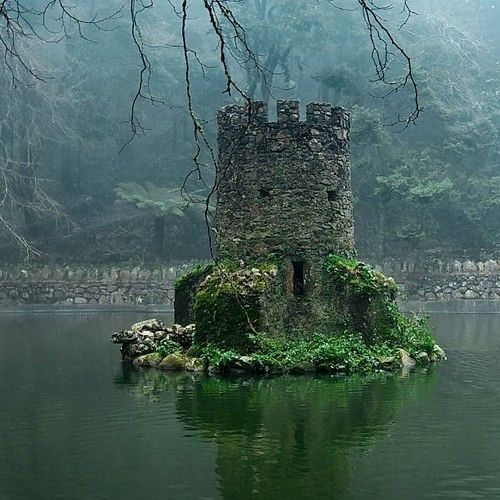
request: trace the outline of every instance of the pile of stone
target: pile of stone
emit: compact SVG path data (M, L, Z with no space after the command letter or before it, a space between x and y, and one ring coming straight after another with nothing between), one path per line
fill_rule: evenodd
M162 342L169 341L177 343L183 350L187 350L192 344L195 331L195 325L182 326L175 324L171 326L166 326L160 321L156 319L151 319L133 324L129 329L113 333L111 337L112 342L118 344L122 344L121 351L123 360L132 361L141 356L156 352L160 347Z
M112 343L121 344L122 359L133 362L134 366L158 368L164 370L183 370L191 372L223 373L227 372L238 373L259 373L274 374L286 372L295 373L310 373L315 372L344 373L346 368L335 365L322 364L315 367L313 364L301 365L286 369L278 366L265 366L259 357L247 356L236 356L224 365L218 366L212 366L207 359L193 358L186 352L192 346L195 332L195 325L182 326L177 324L166 326L160 321L156 319L151 319L131 325L130 329L113 333L111 337ZM417 353L412 357L407 351L400 349L392 356L384 357L379 360L379 369L390 371L402 369L405 373L419 365L426 365L430 363L446 359L446 354L439 346L435 345L433 351L430 355L424 351Z
M445 351L439 346L436 343L430 356L427 352L423 351L416 353L412 358L408 352L400 347L397 351L397 356L392 356L381 358L379 361L379 365L382 370L392 370L401 368L404 374L419 365L426 365L440 361L446 360L447 358Z

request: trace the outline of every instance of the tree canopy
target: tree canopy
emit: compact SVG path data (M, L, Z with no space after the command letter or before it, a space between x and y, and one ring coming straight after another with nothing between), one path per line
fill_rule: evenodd
M91 228L106 228L106 220L117 224L116 199L120 184L159 186L169 197L185 183L184 197L195 191L207 195L214 181L212 166L216 133L214 119L218 107L249 98L271 101L277 98L330 101L350 109L353 115L352 153L358 247L361 253L376 258L410 252L452 255L491 255L498 250L500 188L498 79L500 50L496 29L500 8L497 0L481 3L428 0L396 2L393 7L372 1L259 0L159 2L131 0L124 5L118 0L103 3L89 0L71 7L62 0L0 1L0 83L5 99L0 100L0 244L5 258L17 258L19 246L23 255L43 254L37 258L62 260L83 258L81 254L67 255L66 242L86 239ZM205 228L198 221L186 238L206 256ZM155 217L144 215L146 222L131 231L130 238L143 239L154 231ZM182 259L186 242L176 239L164 257ZM119 252L120 258L135 259L132 244L129 252ZM54 234L50 249L46 242L46 233ZM99 259L97 249L84 257ZM134 208L123 210L124 221Z

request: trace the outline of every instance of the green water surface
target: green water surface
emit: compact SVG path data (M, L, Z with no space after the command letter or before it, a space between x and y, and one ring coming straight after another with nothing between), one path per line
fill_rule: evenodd
M435 314L432 319L439 342L448 351L449 361L410 374L331 377L222 378L165 373L152 370L134 370L120 362L118 347L108 343L110 333L144 317L144 313L92 313L40 314L0 314L0 499L82 499L99 498L138 499L241 499L350 498L355 499L500 498L500 315Z

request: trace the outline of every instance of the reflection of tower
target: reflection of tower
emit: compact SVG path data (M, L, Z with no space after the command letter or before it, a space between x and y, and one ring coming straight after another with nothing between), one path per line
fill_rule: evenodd
M405 402L422 395L433 383L433 373L429 372L410 377L396 377L381 373L371 377L323 378L301 377L280 377L268 379L246 378L242 379L207 377L178 379L178 384L174 387L176 416L217 445L217 473L219 477L221 496L227 498L339 498L352 489L353 457L369 448L384 435Z
M350 182L349 135L349 114L343 109L326 104L312 103L307 106L306 121L300 121L298 101L278 101L277 122L269 122L266 103L253 101L249 107L231 105L225 107L218 113L219 139L217 226L217 250L219 258L244 261L271 256L283 263L288 270L281 280L286 281L289 295L314 297L320 289L325 258L332 253L351 253L354 248L352 197ZM298 305L302 315L310 313L305 299L291 307L292 317Z

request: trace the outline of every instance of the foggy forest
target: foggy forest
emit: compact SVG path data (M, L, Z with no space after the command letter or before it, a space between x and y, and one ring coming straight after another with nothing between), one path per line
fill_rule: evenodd
M352 172L358 253L374 259L411 254L478 258L498 253L500 176L498 143L499 113L498 79L500 48L497 32L500 8L493 2L419 1L413 12L411 4L387 6L368 14L362 1L343 4L325 1L253 0L234 2L187 2L184 7L170 2L98 2L89 0L66 8L63 2L35 2L18 10L15 2L2 2L2 78L0 163L2 200L0 206L1 256L4 261L89 262L179 261L209 257L204 201L215 180L209 148L215 148L215 115L219 107L248 98L269 101L285 99L329 101L352 112ZM411 82L405 57L411 54ZM377 15L387 33L374 26Z
M0 0L0 500L107 499L223 499L304 500L496 499L500 491L500 0Z

